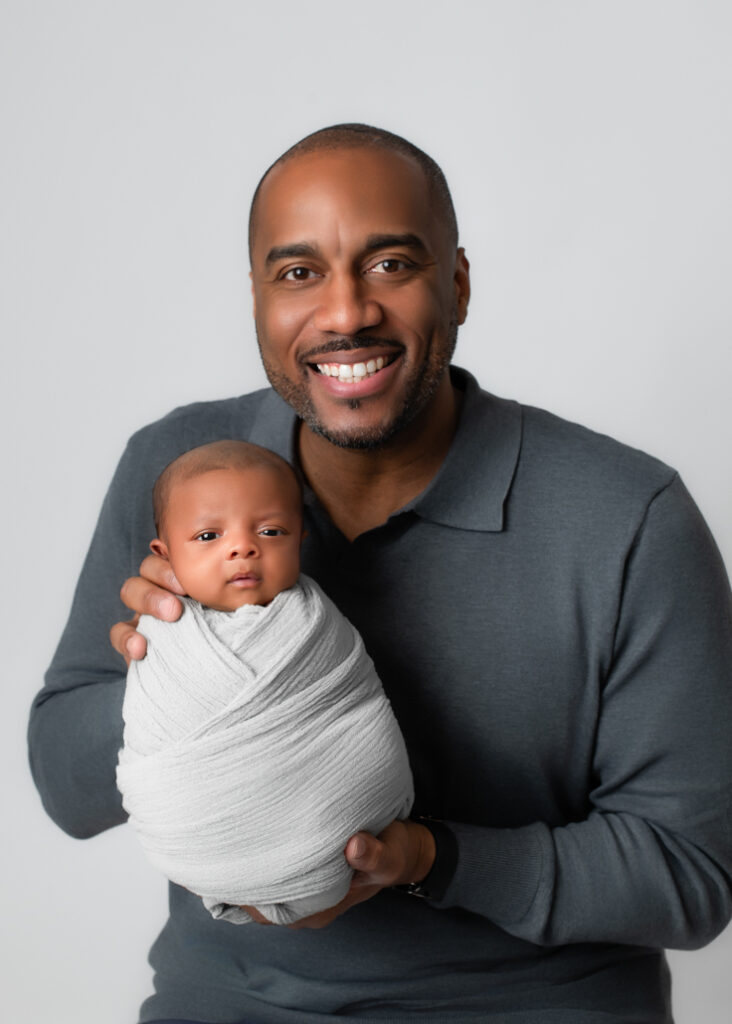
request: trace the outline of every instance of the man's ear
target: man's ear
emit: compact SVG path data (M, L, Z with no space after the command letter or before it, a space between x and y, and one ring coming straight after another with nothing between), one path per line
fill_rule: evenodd
M169 561L168 549L164 542L157 538L156 538L150 542L150 550L156 555L167 561Z
M458 324L463 324L467 317L467 312L470 295L470 287L469 262L465 254L464 248L460 247L457 252L454 280L457 304Z
M251 284L251 290L253 309L253 315L256 319L256 297L254 284L253 273L254 272L250 271L249 276Z

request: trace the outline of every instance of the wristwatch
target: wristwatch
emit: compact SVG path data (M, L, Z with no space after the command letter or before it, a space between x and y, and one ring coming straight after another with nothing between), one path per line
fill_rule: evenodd
M458 853L457 840L451 829L443 822L427 816L417 816L413 820L429 829L435 842L435 859L429 872L422 881L393 886L393 888L411 896L423 899L438 901L442 899L457 867Z

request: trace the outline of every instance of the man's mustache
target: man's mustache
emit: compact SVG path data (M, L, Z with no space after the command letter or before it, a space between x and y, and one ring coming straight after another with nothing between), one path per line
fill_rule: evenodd
M320 357L335 352L357 351L361 349L370 348L375 346L391 348L400 351L404 351L404 345L396 340L368 335L359 335L355 337L344 336L332 339L308 351L301 355L300 361L308 363L318 361Z

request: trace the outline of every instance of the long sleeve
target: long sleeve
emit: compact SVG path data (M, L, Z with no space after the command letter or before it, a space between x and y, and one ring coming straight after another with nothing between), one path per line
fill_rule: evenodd
M450 823L459 843L458 869L440 905L462 907L486 916L515 936L548 945L582 942L614 942L693 949L713 939L732 916L732 606L726 574L708 529L677 476L652 501L625 564L613 646L614 658L604 681L594 744L593 776L586 819L553 828L540 822L509 830Z
M115 781L115 765L122 738L121 709L125 683L125 665L110 645L108 635L111 624L130 615L119 599L119 588L126 577L137 571L140 556L131 534L132 506L136 496L134 459L129 447L120 463L105 500L77 587L68 621L45 680L45 685L33 703L29 728L29 748L32 773L47 812L62 829L75 837L86 838L126 820Z
M267 397L284 423L283 434L289 438L291 415L286 406L265 390L246 397L192 404L178 409L132 435L108 490L74 596L69 619L44 683L32 706L29 729L30 768L47 812L61 828L75 837L86 838L126 820L115 778L117 758L122 742L122 707L126 675L125 663L109 644L109 629L116 622L131 617L118 595L124 579L137 574L154 533L151 496L153 483L164 467L181 453L197 445L228 437L246 437ZM271 433L271 415L265 409L260 428L265 437Z
M228 437L245 438L253 427L260 431L259 439L266 441L279 430L284 441L292 436L292 411L267 389L248 396L183 406L132 435L107 493L77 587L67 624L41 690L33 703L29 728L29 748L32 773L47 812L62 829L79 838L89 837L126 819L115 780L117 756L122 743L122 710L126 673L125 664L109 643L109 627L131 615L118 596L124 579L137 574L154 532L151 495L154 481L165 466L184 451L201 444Z

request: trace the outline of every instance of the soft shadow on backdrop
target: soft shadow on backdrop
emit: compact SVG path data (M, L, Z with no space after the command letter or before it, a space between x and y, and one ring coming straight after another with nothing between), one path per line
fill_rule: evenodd
M165 915L165 887L124 827L84 843L66 838L45 816L26 770L24 733L27 710L59 635L104 490L129 432L181 403L236 394L264 384L250 322L244 226L249 196L261 172L288 144L317 127L344 120L366 120L406 135L440 161L450 182L473 275L474 298L456 357L496 393L540 405L645 449L679 468L732 566L731 345L732 11L724 2L427 2L378 0L360 8L338 3L132 2L5 0L0 9L0 137L2 404L5 700L0 748L5 827L2 851L4 1014L14 1024L130 1024L151 983L145 954ZM730 929L703 952L672 955L677 1024L724 1024L732 1001Z

